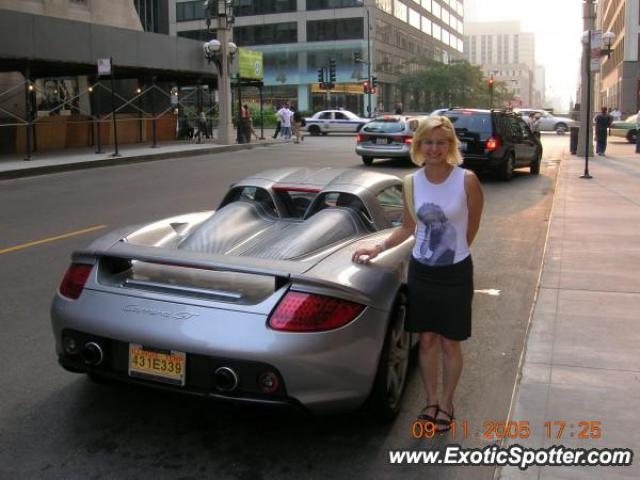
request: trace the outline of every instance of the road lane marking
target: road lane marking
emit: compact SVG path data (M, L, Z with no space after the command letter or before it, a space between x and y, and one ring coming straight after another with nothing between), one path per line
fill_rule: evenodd
M478 289L473 291L476 293L486 294L490 296L499 296L501 292L501 290L493 289Z
M0 249L0 254L8 253L27 248L68 238L103 229L107 227L107 225L100 225L92 227L84 229L71 232L64 234L46 238L26 243L3 249Z

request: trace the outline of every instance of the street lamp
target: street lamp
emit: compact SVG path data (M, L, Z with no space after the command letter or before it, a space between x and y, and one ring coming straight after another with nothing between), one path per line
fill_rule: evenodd
M370 30L371 30L370 23L370 16L369 9L366 5L364 0L357 0L358 3L360 3L366 12L367 26L367 80L369 87L367 94L367 117L371 117L371 87L372 83L371 78L371 53Z
M217 20L216 31L217 40L211 40L203 45L204 54L207 59L216 63L219 73L218 83L219 101L219 111L218 142L222 144L234 144L231 103L230 66L233 56L237 50L237 46L230 41L231 33L235 19L233 12L233 0L205 0L204 7L207 12L206 24L208 29L211 33L211 19Z

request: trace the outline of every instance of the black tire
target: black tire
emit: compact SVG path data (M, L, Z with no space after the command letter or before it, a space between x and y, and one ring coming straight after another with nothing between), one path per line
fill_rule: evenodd
M637 131L635 130L629 130L629 132L627 134L626 138L629 143L635 144L637 140Z
M537 149L536 154L534 159L530 165L530 174L535 175L539 175L540 171L542 152L542 151Z
M411 334L405 331L405 324L407 308L406 295L401 292L397 297L390 319L373 387L369 401L370 410L378 420L389 421L395 418L400 409L402 397L405 389L411 355Z
M515 166L515 157L513 153L509 153L502 167L501 177L503 181L510 181L513 177L513 173Z
M554 129L557 135L564 135L568 130L568 128L566 124L562 123L559 123L555 125Z
M311 125L309 128L309 133L313 136L319 136L321 132L319 127L316 125Z
M362 158L362 162L366 165L368 166L372 164L374 159L372 158L374 157L363 156Z

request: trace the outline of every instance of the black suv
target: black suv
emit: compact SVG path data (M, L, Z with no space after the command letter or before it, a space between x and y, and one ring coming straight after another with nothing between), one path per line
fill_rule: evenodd
M530 173L535 175L539 174L542 151L542 146L538 137L533 134L524 120L516 113L500 110L461 109L455 108L442 113L452 121L461 144L461 152L464 159L464 166L473 170L491 170L499 174L502 179L506 181L512 179L514 168L525 167L530 167Z

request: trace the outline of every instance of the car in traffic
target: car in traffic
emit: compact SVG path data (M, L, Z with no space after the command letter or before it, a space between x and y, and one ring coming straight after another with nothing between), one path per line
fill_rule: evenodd
M402 115L385 115L375 118L362 127L356 136L356 144L355 151L365 165L371 165L376 158L405 158L410 160L410 153L413 136L417 123L421 117L414 117Z
M330 133L355 133L359 131L361 127L370 120L366 118L362 118L350 111L338 109L340 110L325 110L317 112L311 117L304 118L306 124L304 128L311 135L327 135Z
M520 115L504 110L458 109L452 109L443 114L450 119L453 124L460 143L460 147L463 158L463 166L476 171L489 170L499 175L504 181L512 180L514 168L529 167L531 174L535 175L539 174L543 148L540 141L531 131L527 124Z
M614 121L611 125L609 131L609 135L612 136L625 138L629 143L636 143L638 130L636 121L637 119L637 114L635 114L630 116L623 120Z
M555 132L559 135L563 135L573 126L578 126L578 122L568 117L564 117L556 116L547 111L540 109L533 109L519 108L514 110L526 120L532 112L538 115L540 120L540 132Z
M366 265L351 262L355 249L383 241L402 223L402 181L396 176L353 169L311 168L281 168L257 173L232 185L217 210L188 213L145 224L117 229L74 253L70 264L50 307L58 363L68 371L86 374L95 381L114 380L175 392L241 403L301 407L315 413L354 410L364 405L381 418L391 419L399 410L407 378L410 350L418 339L405 331L406 299L406 264L412 251L408 241L383 253Z

